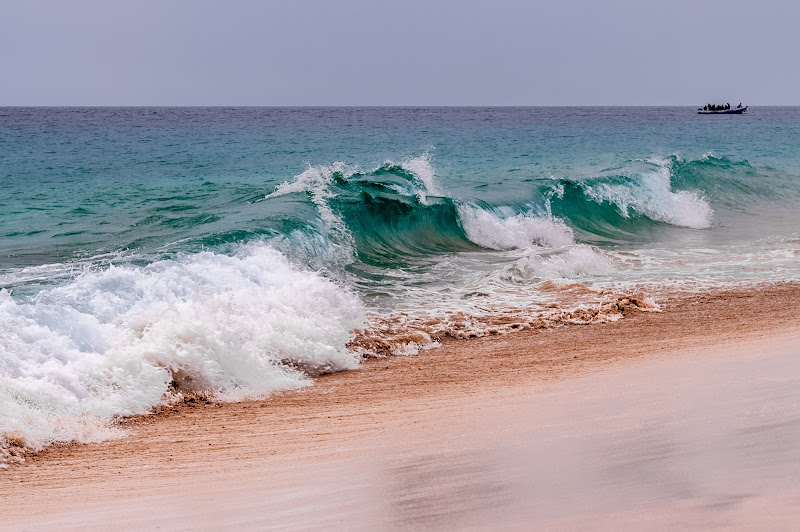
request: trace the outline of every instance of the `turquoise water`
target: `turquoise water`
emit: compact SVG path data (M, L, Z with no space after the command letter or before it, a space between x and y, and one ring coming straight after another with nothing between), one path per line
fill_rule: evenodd
M774 207L791 209L800 191L800 127L796 108L763 108L741 117L709 117L693 114L691 109L596 108L288 109L240 109L36 108L0 110L0 158L3 184L0 264L4 269L86 257L104 253L152 254L224 248L227 244L285 234L294 229L316 232L314 208L305 197L261 201L278 185L302 173L308 165L323 167L339 162L362 174L358 182L387 180L412 192L417 185L412 174L378 169L390 160L397 165L428 153L436 185L451 200L518 212L541 211L556 183L567 187L565 201L558 201L553 213L581 231L579 240L595 243L663 242L676 238L673 224L642 215L624 219L619 205L586 199L582 185L595 183L633 187L654 166L643 161L671 158L672 189L699 192L714 209L713 229L694 238L711 243L763 236L794 227L779 215L761 223L740 224L742 217L769 214ZM436 247L436 251L459 251L454 243ZM353 219L365 214L347 212Z
M225 394L263 393L308 384L308 376L357 366L359 357L376 351L406 353L433 346L438 337L481 335L576 318L575 309L600 309L601 319L617 319L602 306L612 298L637 292L652 306L673 291L767 281L796 280L800 271L800 108L753 108L742 116L701 116L686 108L2 108L0 119L0 328L0 433L19 431L37 445L61 439L102 438L110 416L144 411L189 389L210 389Z

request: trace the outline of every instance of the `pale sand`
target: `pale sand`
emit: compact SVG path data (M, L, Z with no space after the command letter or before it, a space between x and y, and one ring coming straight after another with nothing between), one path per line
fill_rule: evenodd
M320 378L313 387L260 401L189 406L129 424L130 437L103 444L54 448L0 474L0 526L12 528L216 528L220 527L385 529L664 528L789 528L800 520L800 287L787 285L757 291L720 293L674 300L660 313L633 312L617 323L518 332L507 336L452 342L414 357L370 360L360 370Z

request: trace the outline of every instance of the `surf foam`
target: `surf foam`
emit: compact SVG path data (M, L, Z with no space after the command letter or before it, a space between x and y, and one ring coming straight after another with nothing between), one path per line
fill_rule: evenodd
M109 423L111 418L148 412L152 407L174 401L184 392L207 390L226 398L257 395L308 385L310 376L358 367L359 357L345 347L352 338L351 331L363 325L363 309L356 295L312 271L305 271L292 266L281 254L261 243L243 246L234 257L207 252L156 262L144 267L123 266L85 272L68 284L43 291L31 299L18 301L6 290L0 291L0 435L8 454L9 442L37 449L54 442L103 440L115 434Z
M652 159L647 161L658 166L657 170L638 174L632 183L624 184L601 183L583 184L582 187L588 197L599 203L606 201L617 206L623 216L628 217L634 212L654 220L678 226L699 229L705 229L711 226L714 212L711 206L698 192L681 190L676 192L671 191L671 179L670 160Z
M533 281L568 279L574 280L584 276L593 275L611 270L611 262L604 254L585 244L579 244L565 250L561 250L557 253L550 253L542 255L535 254L521 258L501 270L499 276L502 280L514 284L528 284Z
M461 204L458 209L459 216L462 226L468 238L473 242L483 247L498 250L505 250L527 248L532 246L549 247L556 247L565 246L573 243L573 232L562 220L552 217L542 217L527 213L523 213L510 216L504 218L480 208Z

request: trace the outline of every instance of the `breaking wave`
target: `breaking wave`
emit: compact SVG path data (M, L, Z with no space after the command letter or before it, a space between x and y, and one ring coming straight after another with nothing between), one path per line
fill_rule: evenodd
M359 356L345 346L353 339L352 331L363 325L363 307L355 294L318 274L292 266L280 253L262 244L250 244L231 257L207 252L156 262L144 267L110 267L101 271L86 271L64 286L45 290L26 301L16 301L6 289L0 293L0 440L18 444L35 450L53 442L101 440L113 435L108 423L114 417L145 413L159 405L180 399L186 392L207 391L225 397L257 395L309 385L311 376L358 367Z
M398 163L388 162L367 173L338 162L328 166L310 166L292 180L279 185L266 199L305 192L317 210L322 233L349 263L357 261L376 266L402 266L415 257L480 249L505 250L531 248L555 248L571 245L580 240L591 242L609 238L621 241L635 241L638 233L650 231L658 224L704 230L713 224L714 211L705 193L699 189L676 189L673 185L673 167L683 172L685 164L676 157L629 162L620 167L584 177L537 181L532 186L533 197L517 204L498 205L444 195L437 183L429 154Z
M429 156L425 155L396 164L389 161L373 171L364 173L340 163L317 167L311 166L291 181L282 184L265 199L275 198L293 193L306 193L317 209L326 237L346 255L367 264L382 266L404 265L409 258L429 256L433 254L485 249L502 250L533 247L558 247L573 243L572 231L564 222L541 211L537 212L528 205L496 208L484 203L472 203L442 195L436 183Z
M546 192L549 207L554 215L569 221L570 225L581 231L581 235L588 241L609 238L622 242L635 241L639 234L651 231L659 224L696 229L711 228L715 212L702 190L674 190L672 168L676 158L633 161L623 167L608 170L596 175L579 179L561 179Z

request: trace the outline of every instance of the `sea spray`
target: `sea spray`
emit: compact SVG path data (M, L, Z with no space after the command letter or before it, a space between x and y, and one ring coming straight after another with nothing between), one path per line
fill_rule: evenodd
M434 169L432 165L430 153L426 151L421 156L405 159L401 165L402 168L408 171L412 174L419 185L417 192L418 197L424 203L428 195L434 195L441 196L443 193L436 182Z

